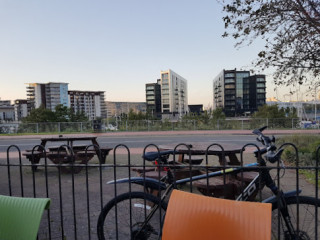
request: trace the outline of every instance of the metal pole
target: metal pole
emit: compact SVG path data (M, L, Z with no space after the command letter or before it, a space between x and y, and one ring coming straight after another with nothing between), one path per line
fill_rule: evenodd
M317 87L315 87L315 122L317 118L317 99L316 94L317 96L317 89L316 91Z

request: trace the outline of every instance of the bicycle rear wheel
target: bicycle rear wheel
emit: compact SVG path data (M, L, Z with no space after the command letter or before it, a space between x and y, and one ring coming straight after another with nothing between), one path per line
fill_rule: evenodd
M133 192L131 193L125 193L116 197L106 204L99 216L97 227L98 237L100 240L109 239L134 239L138 240L155 239L159 239L161 232L164 216L167 207L166 203L160 201L160 199L152 195L142 192ZM151 217L147 222L145 221L147 217Z
M320 200L312 197L301 196L297 197L295 196L285 198L285 199L292 224L295 230L295 236L291 237L284 222L283 217L279 216L278 207L277 203L274 203L272 207L273 210L272 215L272 239L282 239L289 240L293 239L306 240L312 239L316 240L319 239L320 230L319 225L315 220L320 221L320 209L318 209L320 205ZM299 211L297 211L297 206L299 203ZM318 210L317 216L316 214L316 210Z

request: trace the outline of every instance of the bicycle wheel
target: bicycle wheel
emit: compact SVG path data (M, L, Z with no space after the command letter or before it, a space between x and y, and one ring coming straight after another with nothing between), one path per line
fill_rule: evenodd
M295 230L295 236L293 239L289 234L282 217L279 215L277 203L273 204L272 209L273 209L272 216L272 239L283 239L288 240L295 239L304 240L315 239L313 240L319 239L320 229L318 225L318 221L320 221L320 209L318 209L318 213L316 216L316 210L320 205L320 200L312 197L301 196L297 197L295 196L285 198L285 199L292 224ZM297 206L299 203L299 213L297 210Z
M108 239L134 239L138 240L155 239L160 239L161 230L165 212L167 207L166 203L162 202L155 196L142 192L134 192L130 193L125 193L114 198L104 207L99 216L97 227L98 238L101 240ZM149 221L145 222L146 217L150 217ZM154 210L153 214L149 216L149 214Z

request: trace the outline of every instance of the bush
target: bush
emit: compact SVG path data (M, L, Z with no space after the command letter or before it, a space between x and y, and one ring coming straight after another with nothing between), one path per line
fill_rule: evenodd
M320 137L315 135L309 136L311 135L295 135L291 136L284 136L278 139L277 144L279 146L285 143L291 143L295 145L297 147L298 151L299 162L299 166L315 166L315 163L317 156L316 157L318 147L320 146ZM292 147L286 146L284 152L282 156L283 160L285 160L290 163L295 164L296 164L296 156L295 149Z

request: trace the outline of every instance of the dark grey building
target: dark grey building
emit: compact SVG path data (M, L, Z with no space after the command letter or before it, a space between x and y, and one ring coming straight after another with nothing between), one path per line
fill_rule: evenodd
M157 83L150 83L146 84L146 102L147 112L152 114L155 118L160 119L161 119L161 85L159 84L159 80L158 78Z
M188 105L189 111L189 113L193 113L199 115L204 112L203 110L203 106L202 104L199 104L195 105Z
M250 71L237 71L236 69L232 70L223 70L213 81L213 109L222 108L227 117L240 116L252 113L257 111L258 107L265 104L266 98L265 75L258 75L250 76Z

